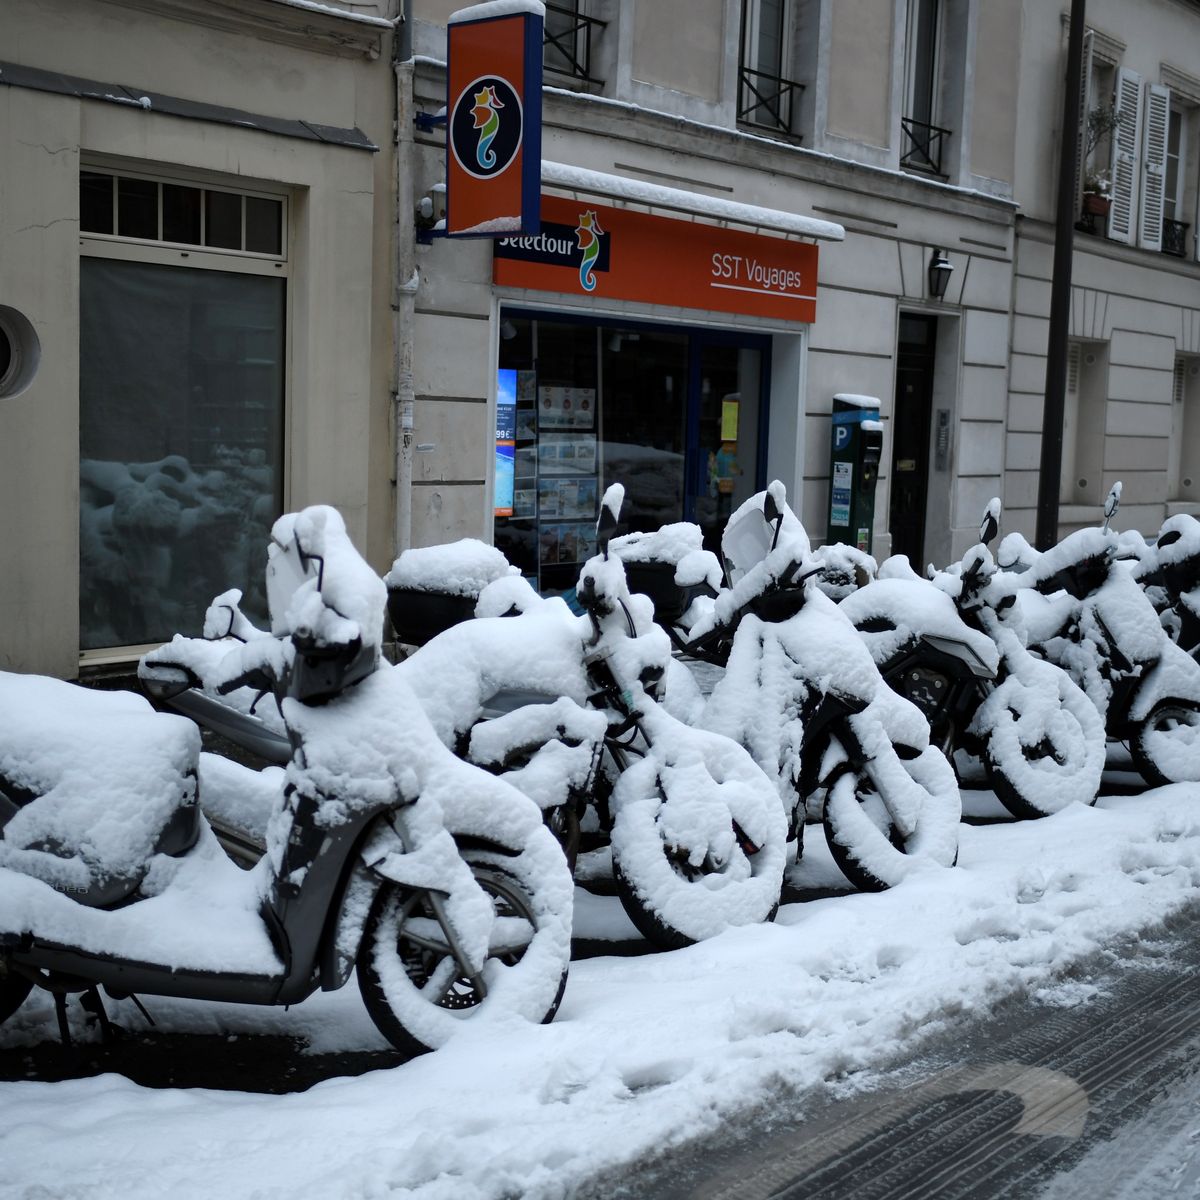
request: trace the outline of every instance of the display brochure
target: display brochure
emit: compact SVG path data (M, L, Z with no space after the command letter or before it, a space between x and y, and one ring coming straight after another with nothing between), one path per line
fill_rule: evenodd
M560 386L543 386L538 391L538 419L540 429L574 429L589 430L594 428L596 401L595 389Z

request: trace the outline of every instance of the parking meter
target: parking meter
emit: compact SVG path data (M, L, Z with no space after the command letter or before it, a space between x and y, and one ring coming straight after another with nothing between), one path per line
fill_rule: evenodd
M875 491L882 448L882 426L879 420L879 399L872 397L839 393L833 399L830 469L830 499L828 541L850 544L868 553L872 550Z

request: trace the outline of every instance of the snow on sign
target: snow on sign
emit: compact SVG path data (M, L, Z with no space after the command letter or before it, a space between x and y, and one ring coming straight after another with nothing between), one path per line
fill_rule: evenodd
M448 26L446 236L494 237L502 233L536 233L539 226L543 5L526 0L495 0L455 12Z
M816 245L583 201L544 196L541 203L543 222L537 236L511 235L495 241L494 282L500 285L686 307L809 323L815 319L818 253Z

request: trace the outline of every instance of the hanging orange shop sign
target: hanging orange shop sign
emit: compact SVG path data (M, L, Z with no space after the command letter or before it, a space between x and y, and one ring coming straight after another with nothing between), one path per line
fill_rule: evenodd
M494 245L494 281L497 285L763 317L808 324L816 317L818 250L816 245L579 201L543 196L541 230L537 235L501 237Z

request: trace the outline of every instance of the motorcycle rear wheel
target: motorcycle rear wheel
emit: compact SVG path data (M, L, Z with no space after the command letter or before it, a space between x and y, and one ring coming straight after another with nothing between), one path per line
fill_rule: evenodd
M1019 819L1037 819L1057 812L1073 801L1093 805L1099 792L1104 762L1105 732L1096 710L1083 692L1068 680L1062 680L1057 703L1046 712L1047 696L1010 675L1000 684L991 728L986 731L982 757L992 789L1005 808ZM1041 735L1033 745L1025 741Z
M939 866L954 866L957 861L957 829L961 808L953 769L938 749L930 747L914 758L901 760L912 781L925 790L927 797L917 829L906 840L893 822L875 781L865 769L859 772L846 768L829 786L822 812L822 823L831 855L847 879L860 891L877 892L891 888L910 872L916 859L926 859ZM952 787L956 804L945 802Z
M461 851L479 885L491 898L496 915L510 925L522 923L528 927L528 942L520 949L490 954L483 970L487 992L483 996L446 947L429 944L438 937L438 926L428 902L428 892L385 881L377 892L366 921L357 964L358 979L365 1006L377 1028L398 1049L414 1056L437 1048L452 1037L457 1023L500 1010L515 1011L534 1022L547 1023L553 1019L565 990L567 971L566 959L557 967L544 953L530 956L534 941L546 920L540 913L528 879L519 878L516 858L496 850L474 848Z
M642 800L626 800L620 808L613 831L612 862L616 891L630 920L646 940L662 949L676 949L691 945L730 927L773 920L779 905L786 852L786 822L780 808L777 829L767 843L749 852L738 832L735 814L731 813L735 846L727 862L715 863L710 856L696 866L668 846L659 823L664 803L661 793Z
M1139 725L1130 741L1131 757L1136 768L1150 786L1163 786L1171 783L1200 781L1200 706L1191 701L1168 699L1159 702Z

